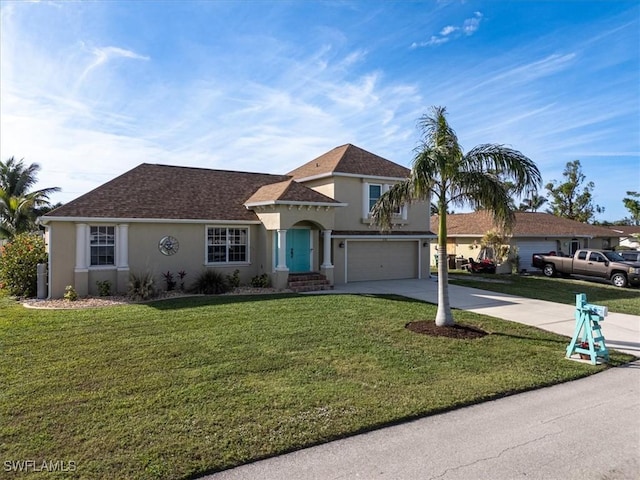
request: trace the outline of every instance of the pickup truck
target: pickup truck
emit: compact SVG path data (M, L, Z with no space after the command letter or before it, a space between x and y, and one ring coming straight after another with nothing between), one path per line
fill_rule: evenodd
M552 277L558 274L587 276L608 279L614 286L625 287L630 284L640 285L640 262L629 262L616 252L604 250L581 249L575 252L574 257L566 257L550 254L533 254L532 259L533 267L541 269L545 276Z

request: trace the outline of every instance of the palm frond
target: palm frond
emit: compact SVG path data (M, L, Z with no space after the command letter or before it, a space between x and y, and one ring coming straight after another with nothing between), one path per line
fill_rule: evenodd
M402 182L394 185L377 200L371 211L371 217L374 223L384 231L390 230L394 219L394 215L403 205L411 203L415 198L411 178Z
M535 193L542 182L541 175L535 163L530 159L519 151L497 144L483 144L475 147L465 155L465 162L469 166L468 170L473 171L493 171L502 178L502 181L513 181L513 193L520 195L524 194L529 195Z

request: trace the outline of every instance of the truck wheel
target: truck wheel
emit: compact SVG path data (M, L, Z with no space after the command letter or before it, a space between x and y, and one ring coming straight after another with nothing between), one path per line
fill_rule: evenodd
M627 277L622 273L614 273L611 278L611 282L614 286L622 288L627 286Z
M543 274L547 277L554 277L556 273L556 269L554 265L549 263L544 266L543 270Z

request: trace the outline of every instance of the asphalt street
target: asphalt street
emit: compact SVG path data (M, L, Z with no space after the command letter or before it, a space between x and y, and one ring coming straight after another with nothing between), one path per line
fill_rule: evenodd
M640 480L640 360L625 366L610 369L583 379L503 398L312 447L207 476L207 480L257 479L264 480L314 480L377 479L384 480L525 479ZM575 324L574 307L451 285L450 291L452 306L523 323L570 336ZM437 282L433 279L386 282L360 282L339 287L334 293L395 293L436 303ZM603 321L603 330L608 346L640 356L640 316L612 314Z

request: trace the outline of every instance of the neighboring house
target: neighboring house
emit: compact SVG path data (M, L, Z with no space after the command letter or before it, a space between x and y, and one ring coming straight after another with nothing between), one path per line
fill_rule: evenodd
M423 202L401 208L390 232L382 232L371 223L369 212L376 200L392 185L405 179L411 171L388 160L349 144L334 149L285 175L277 175L148 164L144 163L42 217L49 254L49 297L61 298L67 285L73 286L80 295L97 294L96 281L109 280L117 292L126 292L130 274L153 273L159 286L163 284L162 273L185 270L187 287L203 270L212 268L226 275L238 269L243 283L266 272L276 288L286 288L291 273L320 272L333 284L364 280L419 278L429 275L429 243L435 236L429 229L429 203Z
M614 226L609 226L609 227L619 239L619 246L637 250L640 250L640 226L634 226L616 225Z
M581 248L611 249L618 245L618 237L612 231L605 227L590 225L545 213L523 212L515 212L516 221L507 243L512 247L517 247L517 254L519 258L519 270L530 270L532 254L554 252L570 255ZM447 253L457 257L476 258L480 251L481 238L489 231L496 228L488 211L479 212L447 215ZM431 216L431 225L438 226L438 216ZM437 242L432 243L432 253L436 254Z

